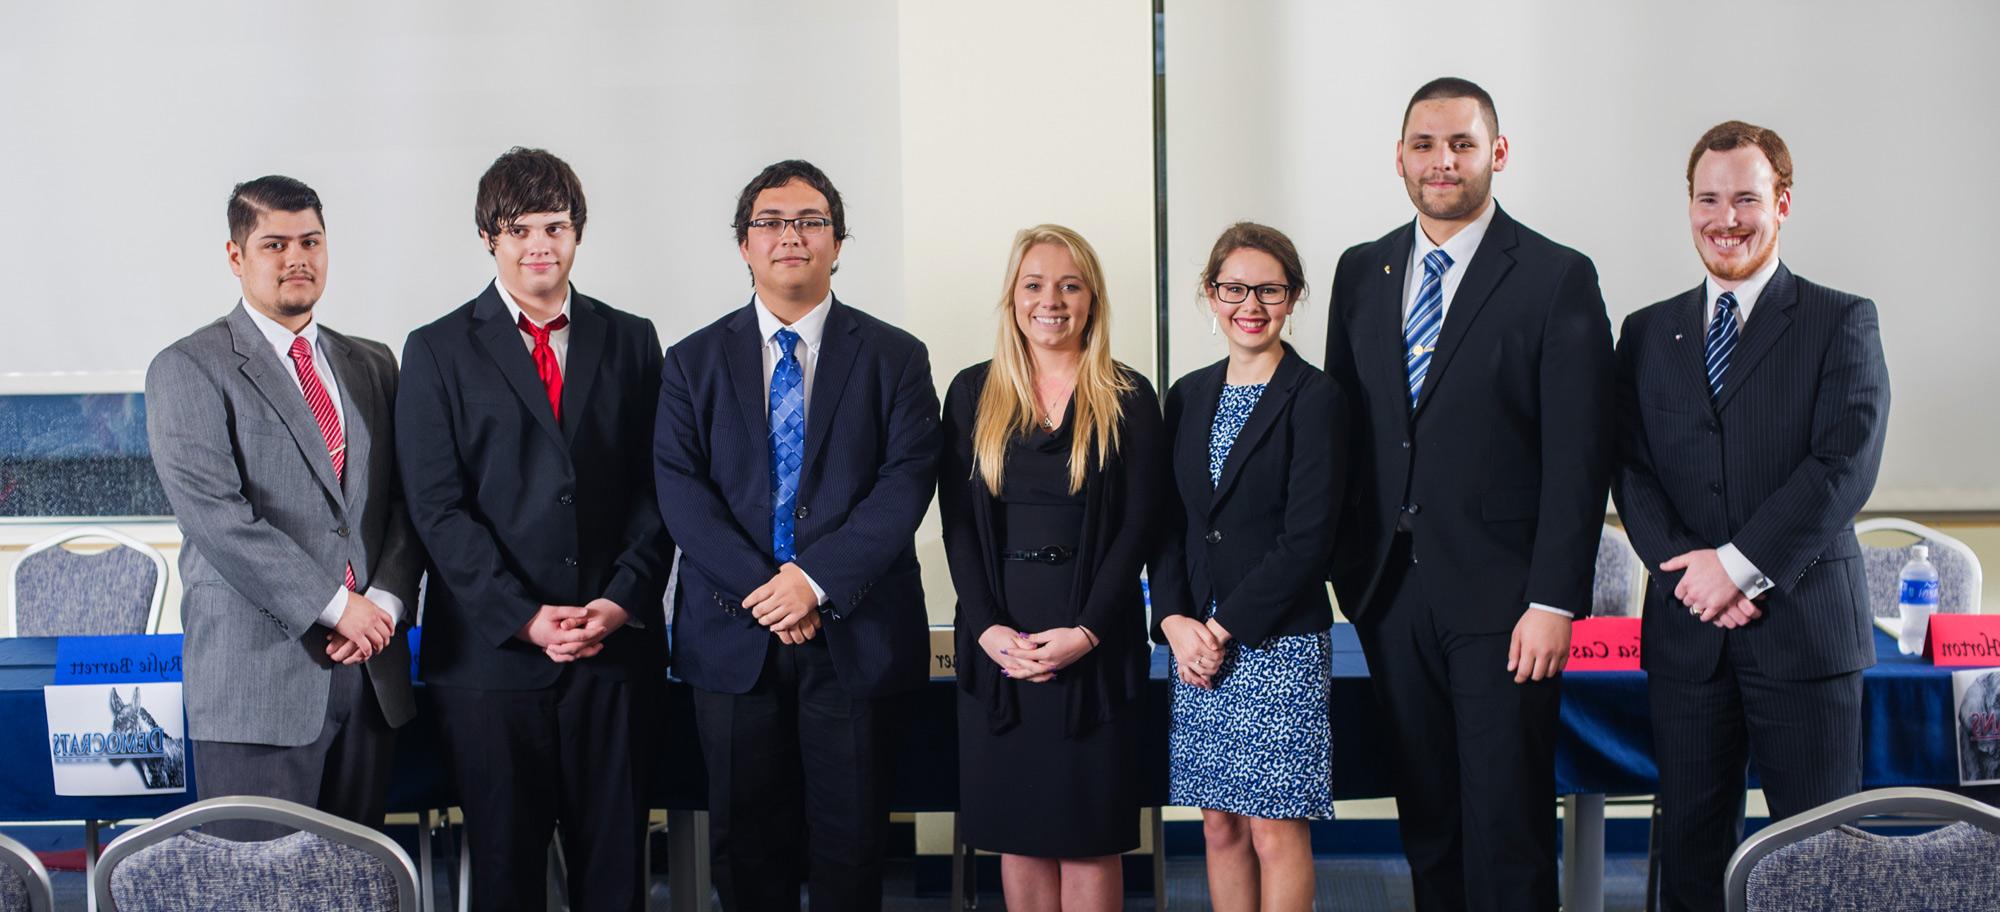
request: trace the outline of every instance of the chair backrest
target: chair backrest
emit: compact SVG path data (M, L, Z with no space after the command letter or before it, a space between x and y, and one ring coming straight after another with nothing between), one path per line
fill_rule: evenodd
M1600 617L1626 617L1639 615L1645 575L1643 564L1631 545L1626 534L1619 528L1606 525L1602 528L1593 577L1592 615Z
M1917 788L1878 789L1837 800L1766 827L1738 848L1725 873L1728 912L1810 912L1817 909L1921 910L1925 912L1986 912L2000 906L2000 809L1948 792ZM1883 815L1913 816L1962 822L1913 836L1888 836L1866 832L1846 824L1864 817Z
M1918 543L1929 544L1930 559L1940 574L1940 612L1959 614L1980 613L1982 597L1983 576L1977 554L1965 543L1938 530L1902 518L1882 517L1858 522L1855 527L1858 537L1888 531L1903 533L1917 540L1897 547L1862 542L1871 614L1878 618L1898 618L1899 574L1909 559L1911 547Z
M117 908L192 912L246 912L272 908L271 896L283 893L288 910L368 909L417 910L416 867L402 848L380 832L295 803L269 798L240 796L209 799L192 804L123 835L106 848L92 876L91 893L98 909L114 912ZM297 828L302 831L267 841L235 842L192 831L192 827L218 820L255 820Z
M53 891L47 870L35 854L20 843L4 835L0 835L0 912L53 912Z
M156 633L164 600L168 573L166 559L157 549L121 533L101 527L76 527L36 543L25 550L8 581L12 623L5 633L18 636L48 636ZM69 542L94 539L112 542L111 549L89 554L73 552L61 547Z

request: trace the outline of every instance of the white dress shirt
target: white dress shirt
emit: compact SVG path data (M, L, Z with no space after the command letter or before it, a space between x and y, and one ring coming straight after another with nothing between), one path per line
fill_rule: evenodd
M521 338L530 352L534 349L534 337L526 331L519 329L519 323L524 312L497 277L493 283L496 291L507 308ZM564 327L549 333L549 344L560 372L567 377L567 364L566 359L570 329L566 321ZM573 288L566 292L558 315L566 318L570 316L573 296ZM545 327L546 323L536 321L530 316L529 321L539 327Z
M802 378L801 392L804 405L801 414L802 421L809 412L819 355L832 299L830 291L825 299L789 326L800 338L793 350L800 363ZM753 296L753 306L763 341L762 350L763 383L767 412L772 376L784 351L776 337L777 331L787 327L758 297ZM821 605L827 603L827 596L822 587L800 568Z
M309 321L297 335L245 302L238 302L272 347L285 371L299 386L303 400L304 388L290 353L295 339L304 338L311 348L314 371L333 405L345 440L348 426L340 387L333 372L332 360L321 342L316 322ZM399 597L377 587L370 587L363 596L389 615L392 624L399 622L404 606ZM349 591L342 584L319 614L318 623L329 628L335 627L344 612Z
M1413 223L1414 242L1406 271L1403 301L1403 322L1406 327L1410 316L1414 310L1423 284L1424 260L1433 250L1442 249L1452 261L1441 278L1441 294L1440 325L1447 319L1456 293L1497 211L1497 204L1489 199L1483 212L1471 223L1461 229L1441 245L1432 241L1424 231L1420 220ZM1572 611L1532 601L1528 607L1568 618L1575 618Z
M1773 588L1774 584L1731 542L1717 548L1717 555L1726 573L1744 595L1753 598ZM1736 314L1739 334L1744 331L1759 297L1781 263L1774 255L1764 267L1733 289L1737 301ZM1708 324L1713 321L1719 307L1718 300L1723 291L1711 274L1705 281L1706 306L1701 331L1706 333Z

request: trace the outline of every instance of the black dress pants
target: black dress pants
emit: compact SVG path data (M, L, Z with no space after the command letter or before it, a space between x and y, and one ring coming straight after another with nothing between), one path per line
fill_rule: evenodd
M881 909L891 750L904 703L901 698L859 699L851 697L837 677L824 633L801 645L784 645L773 636L757 683L743 695L694 690L697 727L708 774L713 881L727 912L796 912L802 883L808 885L813 912L856 912Z

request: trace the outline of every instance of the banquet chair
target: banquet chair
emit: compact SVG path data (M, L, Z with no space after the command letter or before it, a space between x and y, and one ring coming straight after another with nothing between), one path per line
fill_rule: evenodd
M165 557L154 547L103 526L73 527L27 547L8 580L9 621L6 633L13 636L80 636L157 633L169 573ZM111 548L93 553L80 553L62 547L70 542L109 541Z
M50 912L53 908L53 895L49 874L37 856L20 843L4 835L0 835L0 912Z
M1731 912L1814 912L1853 909L1898 912L1987 912L2000 907L2000 809L1948 792L1918 788L1886 788L1860 793L1771 824L1743 843L1729 862L1726 874L1726 908ZM1862 818L1886 815L1954 821L1943 827L1908 836L1889 836L1865 831L1849 824Z

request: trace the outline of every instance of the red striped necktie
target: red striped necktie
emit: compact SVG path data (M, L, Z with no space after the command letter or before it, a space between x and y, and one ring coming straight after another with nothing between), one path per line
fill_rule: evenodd
M517 326L533 339L532 358L547 394L553 414L559 424L561 416L562 371L550 342L551 334L564 328L569 324L566 315L558 315L544 326L537 326L523 313L517 318Z
M312 347L303 337L295 337L289 353L294 363L304 398L318 425L328 449L336 481L344 481L344 471L346 446L338 412L314 367ZM356 580L350 563L346 570L344 584L350 590L356 590Z

